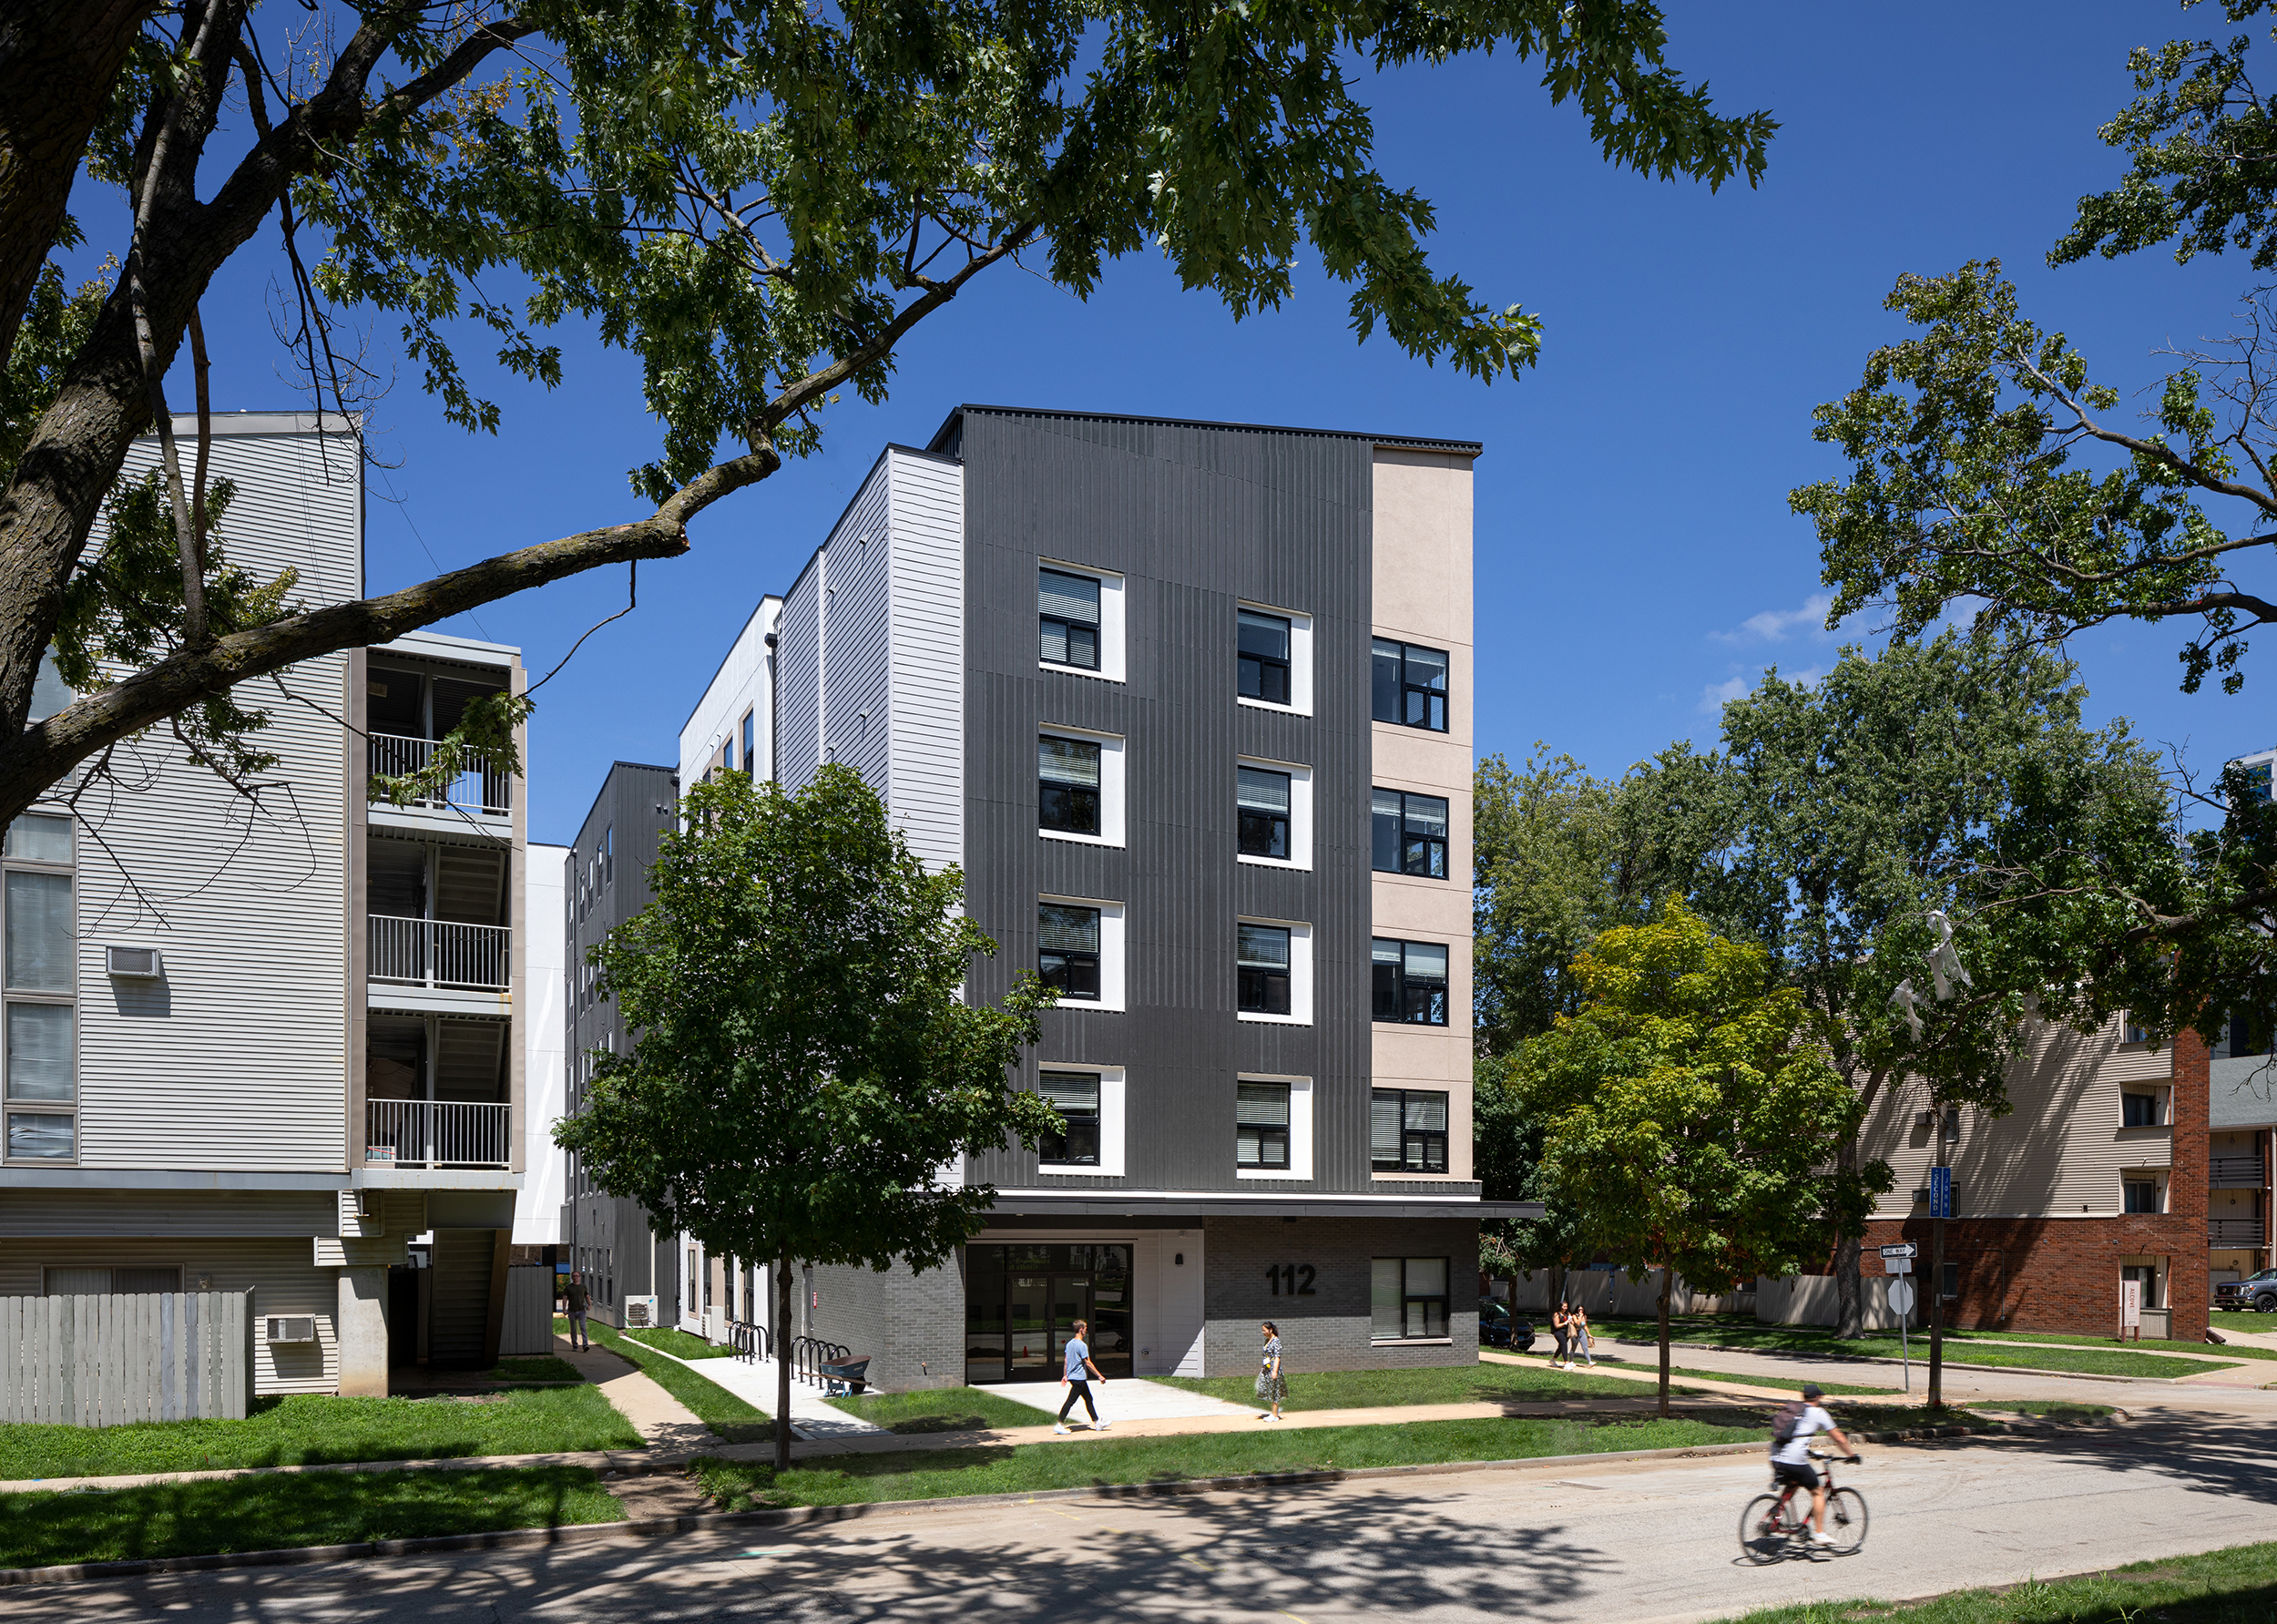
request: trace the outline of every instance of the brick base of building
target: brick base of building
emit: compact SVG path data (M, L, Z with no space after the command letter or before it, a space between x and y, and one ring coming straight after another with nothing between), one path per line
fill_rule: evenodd
M2032 1331L2104 1336L2118 1334L2122 1260L2157 1259L2166 1282L2161 1293L2170 1310L2172 1337L2191 1342L2204 1339L2209 1295L2203 1217L2170 1212L2077 1219L1955 1219L1945 1223L1944 1259L1957 1266L1959 1297L1946 1302L1946 1323L1964 1329ZM1932 1222L1924 1219L1870 1221L1864 1241L1867 1276L1873 1278L1874 1248L1907 1240L1917 1244L1916 1280L1928 1283ZM1925 1301L1915 1315L1925 1319Z

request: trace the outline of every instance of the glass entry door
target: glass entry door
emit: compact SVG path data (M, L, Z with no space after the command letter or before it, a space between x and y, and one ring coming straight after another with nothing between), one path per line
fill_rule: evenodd
M966 1381L975 1384L1011 1381L1056 1383L1063 1374L1066 1346L1077 1319L1089 1322L1091 1358L1103 1375L1111 1378L1131 1374L1133 1315L1129 1245L1058 1244L974 1245L966 1250Z

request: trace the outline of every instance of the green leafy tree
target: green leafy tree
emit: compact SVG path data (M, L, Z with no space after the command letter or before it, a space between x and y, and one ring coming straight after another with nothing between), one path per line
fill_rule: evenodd
M655 900L592 951L601 995L618 1000L633 1044L627 1053L597 1052L587 1109L556 1125L555 1142L578 1155L600 1186L639 1201L661 1227L693 1233L715 1254L771 1261L775 1271L774 1337L778 1353L789 1346L795 1265L943 1266L977 1229L995 1200L994 1187L942 1179L942 1169L1016 1138L1026 1145L1063 1124L1040 1095L1009 1090L1006 1075L1040 1035L1037 1014L1052 995L1025 976L997 1009L964 1001L968 965L996 945L963 912L963 874L954 868L929 873L889 824L882 800L849 768L831 763L795 793L730 772L705 781L683 802L684 827L665 834L649 876ZM779 1357L775 1464L789 1466L790 1361Z
M1724 708L1721 763L1737 831L1711 914L1720 927L1765 948L1776 980L1800 993L1835 1067L1868 1110L1893 1087L1922 1088L1929 1105L1963 1104L1992 1116L2009 1110L2005 1073L2023 1055L2030 1019L2093 1027L2119 1006L2111 947L2128 923L2114 889L2172 869L2170 804L2156 762L2119 722L2098 731L2081 720L2085 693L2068 663L2041 649L1946 633L1925 644L1896 643L1874 658L1846 649L1828 675L1809 686L1769 674L1755 690ZM1843 1333L1863 1328L1858 1225L1841 1231L1834 1260ZM1836 1163L1848 1180L1874 1194L1889 1187L1888 1169L1864 1161L1854 1137L1840 1143ZM2138 971L2157 975L2151 955L2138 952Z
M1573 965L1586 1001L1527 1047L1512 1076L1529 1116L1543 1123L1541 1163L1546 1180L1587 1213L1589 1239L1617 1257L1663 1269L1659 1310L1660 1414L1669 1406L1669 1289L1674 1274L1714 1292L1759 1276L1785 1274L1822 1251L1829 1230L1855 1221L1870 1197L1854 1174L1834 1169L1834 1148L1855 1133L1863 1108L1815 1037L1817 1025L1799 988L1776 985L1762 949L1719 936L1679 899L1670 898L1655 922L1608 930Z
M1474 9L1126 4L994 6L948 0L809 7L755 0L546 0L443 6L344 0L341 34L301 35L290 6L255 14L245 0L45 2L18 7L0 35L0 368L10 383L0 495L0 822L130 734L298 659L377 641L581 570L683 555L699 515L820 445L822 411L845 391L880 401L909 336L991 269L1017 264L1087 298L1116 257L1152 251L1240 318L1287 299L1301 255L1348 289L1352 328L1484 380L1515 374L1537 356L1539 320L1430 263L1431 201L1378 173L1358 74L1492 52L1531 66L1552 103L1571 101L1608 161L1660 178L1755 181L1776 124L1764 113L1725 117L1667 63L1663 15L1648 0L1504 0ZM463 352L526 384L565 381L556 328L577 322L634 359L662 442L629 471L633 507L388 595L319 606L283 594L259 625L215 613L198 475L174 442L166 382L213 276L256 240L274 254L296 365L325 410L351 408L371 375L331 340L338 309L375 314L450 421L484 433L500 415ZM72 657L62 606L134 439L155 427L179 567L171 597L111 606L154 625L163 651L36 720L32 699L50 645ZM70 208L120 200L90 226L118 263L92 301L58 301L46 267L85 237ZM24 388L15 351L28 342L39 359Z

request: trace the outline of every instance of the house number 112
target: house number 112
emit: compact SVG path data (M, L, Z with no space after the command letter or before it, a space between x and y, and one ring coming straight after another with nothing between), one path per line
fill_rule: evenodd
M1273 1295L1313 1295L1316 1269L1312 1264L1269 1266L1267 1272L1268 1281Z

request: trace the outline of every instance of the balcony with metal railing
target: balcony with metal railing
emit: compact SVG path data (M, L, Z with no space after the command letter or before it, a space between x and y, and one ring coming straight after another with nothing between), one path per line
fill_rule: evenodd
M444 785L434 798L412 800L404 808L500 820L510 817L513 777L503 763L489 756L476 756L468 769ZM436 740L374 731L369 735L369 771L373 776L403 777L424 771L433 761ZM392 803L375 801L374 805L387 806Z
M2247 1218L2212 1218L2208 1221L2210 1248L2242 1248L2258 1247L2263 1243L2265 1231L2262 1221L2257 1216Z
M2266 1176L2262 1159L2256 1155L2213 1155L2209 1158L2209 1184L2211 1189L2262 1189L2266 1187Z
M389 1099L367 1100L366 1165L424 1169L466 1168L508 1168L511 1164L511 1105L500 1103Z
M375 983L460 991L505 991L510 984L512 930L508 927L465 924L421 918L369 914L369 978Z

